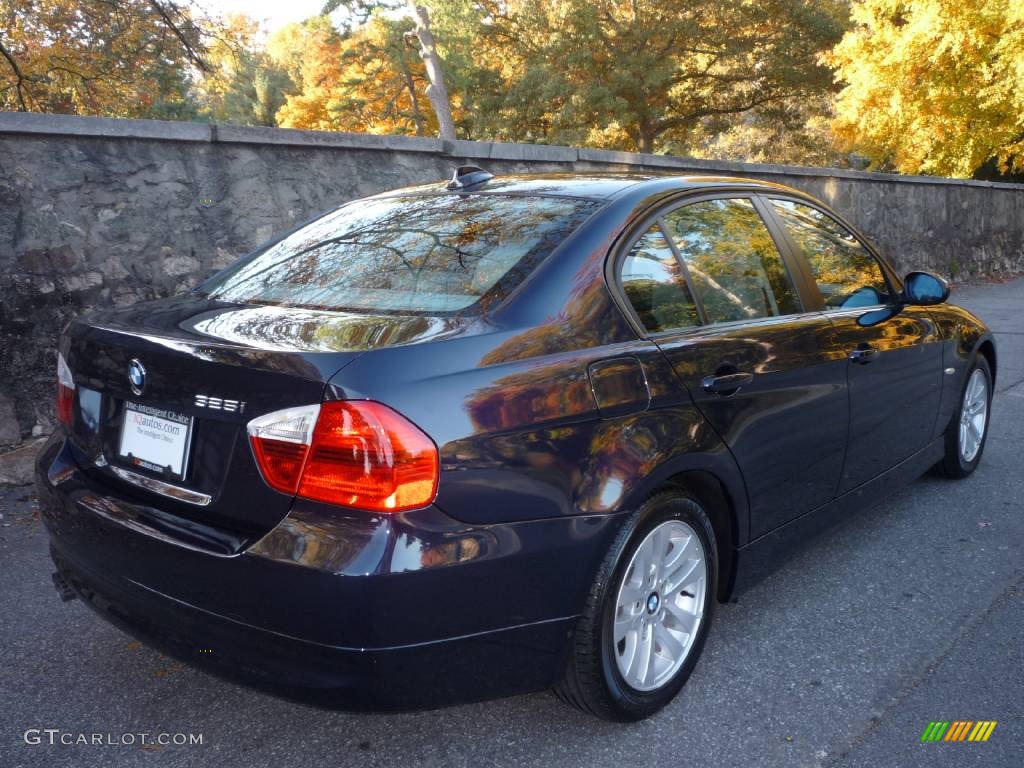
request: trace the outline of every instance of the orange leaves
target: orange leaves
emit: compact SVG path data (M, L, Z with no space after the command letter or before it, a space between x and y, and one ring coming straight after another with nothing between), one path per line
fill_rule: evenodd
M365 25L343 35L337 32L324 16L282 29L270 42L269 51L278 63L287 68L297 87L277 114L278 123L284 127L390 134L394 133L426 135L436 131L436 122L425 96L426 78L422 61L405 36L412 26L409 20L374 17Z
M180 117L186 101L191 55L203 47L201 36L188 11L178 9L168 17L160 16L146 0L127 0L113 4L99 0L0 0L0 42L4 54L0 61L0 109L26 109L30 111L66 112L128 117L143 116ZM180 36L172 32L169 24L174 23Z

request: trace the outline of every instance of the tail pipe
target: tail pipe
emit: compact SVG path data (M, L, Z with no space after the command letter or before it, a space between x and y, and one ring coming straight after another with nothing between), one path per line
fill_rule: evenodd
M55 588L63 602L68 602L75 599L77 595L66 579L58 571L54 571L51 575L52 580Z

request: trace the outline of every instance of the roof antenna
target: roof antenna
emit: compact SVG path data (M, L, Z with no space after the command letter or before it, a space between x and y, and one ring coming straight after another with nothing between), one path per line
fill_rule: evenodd
M476 166L468 165L457 167L454 171L452 177L446 184L446 189L451 190L456 190L482 183L494 178L492 174Z

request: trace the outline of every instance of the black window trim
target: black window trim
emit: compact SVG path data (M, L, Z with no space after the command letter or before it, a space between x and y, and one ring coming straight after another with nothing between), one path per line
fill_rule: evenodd
M829 315L854 311L861 313L891 306L891 304L877 304L854 308L828 307L814 277L808 260L790 234L782 218L771 204L770 200L781 200L807 206L824 215L845 231L875 260L878 265L891 297L897 298L902 290L902 283L889 263L855 228L835 213L813 200L797 195L773 192L760 194L764 213L773 223L785 245L791 252L793 258L805 279L807 292L822 313Z
M694 289L694 282L690 273L689 267L679 251L678 246L670 235L663 219L664 215L685 206L678 206L667 211L663 211L656 216L656 225L672 252L679 266L688 290L696 308L700 326L709 325L705 308L702 299ZM632 247L626 257L627 259L632 251ZM651 230L647 229L641 237Z
M765 215L769 207L761 198L760 191L744 187L684 192L659 201L647 211L636 217L626 230L611 258L606 263L606 280L614 299L640 338L653 340L685 334L722 330L753 324L787 320L817 313L821 310L809 308L801 263L790 249L788 241L780 241L779 222ZM774 316L713 323L708 323L701 298L696 290L685 262L663 223L664 216L682 207L701 202L719 199L748 199L768 231L784 265L802 311ZM702 324L655 331L646 328L625 292L622 280L622 265L636 244L653 226L657 226L680 264L687 285L697 309Z

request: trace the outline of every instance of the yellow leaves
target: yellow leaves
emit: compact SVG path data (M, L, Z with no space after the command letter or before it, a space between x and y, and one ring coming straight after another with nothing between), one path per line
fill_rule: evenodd
M1024 74L1024 14L1020 0L859 0L850 9L856 25L825 59L845 86L836 99L833 130L844 147L866 154L876 167L892 167L903 172L968 177L990 158L999 158L1008 167L1024 168L1019 139L1024 133L1024 89L1018 87Z
M341 38L324 16L299 24L286 25L270 38L267 45L267 51L272 60L286 71L299 91L288 95L276 116L278 126L326 130L335 129L327 109L327 102L336 86L340 70Z
M615 120L606 125L592 127L586 135L585 144L587 146L611 149L630 149L633 145L633 140L626 129Z
M435 130L436 122L425 96L426 80L422 62L413 47L406 43L404 35L412 26L408 21L377 17L344 36L335 31L326 16L281 29L268 44L268 51L280 65L287 68L297 88L277 114L278 124L285 127L387 134L425 134Z

